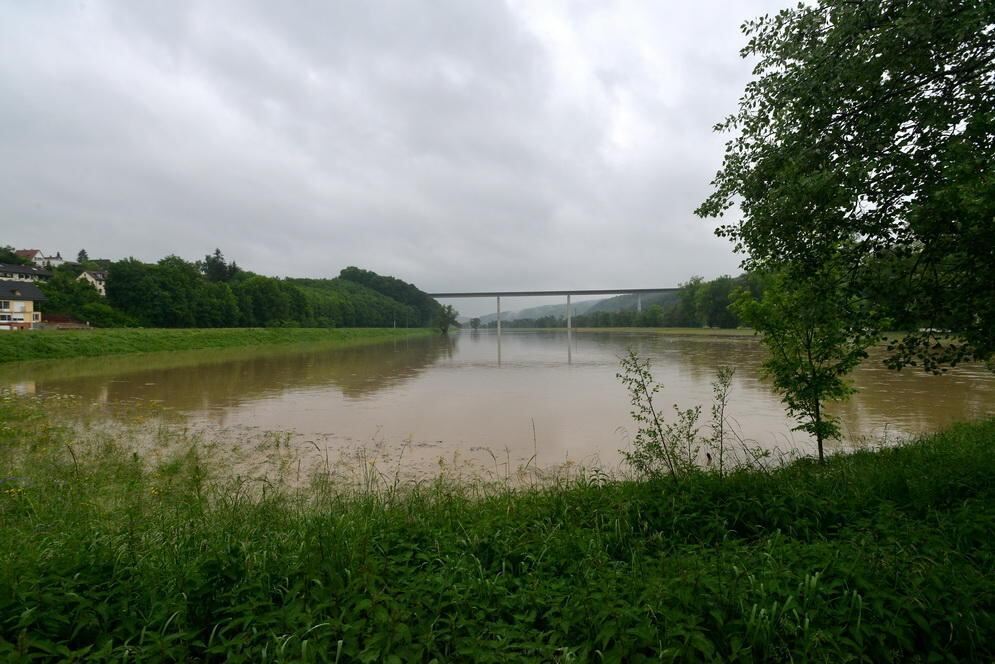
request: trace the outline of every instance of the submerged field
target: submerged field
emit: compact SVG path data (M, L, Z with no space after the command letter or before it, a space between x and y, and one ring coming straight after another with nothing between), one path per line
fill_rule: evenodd
M931 654L950 661L989 661L995 653L995 421L961 426L898 448L836 456L825 466L804 461L776 469L741 471L723 479L704 472L683 483L612 481L598 475L518 491L499 484L455 485L442 481L345 492L318 473L306 489L226 475L193 444L152 463L135 456L126 438L82 438L50 422L39 402L7 396L0 408L0 659L223 661L436 661L847 660L893 661Z
M427 329L351 328L206 328L202 329L103 329L23 332L0 335L0 363L16 361L102 356L150 352L321 342L342 346L430 333Z

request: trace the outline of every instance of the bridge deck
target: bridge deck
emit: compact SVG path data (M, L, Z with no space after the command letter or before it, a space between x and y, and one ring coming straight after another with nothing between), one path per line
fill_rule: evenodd
M470 298L485 297L492 298L496 297L559 296L582 295L610 295L676 292L680 289L672 286L663 288L608 289L582 290L557 290L535 291L504 291L482 292L462 292L428 293L431 298Z

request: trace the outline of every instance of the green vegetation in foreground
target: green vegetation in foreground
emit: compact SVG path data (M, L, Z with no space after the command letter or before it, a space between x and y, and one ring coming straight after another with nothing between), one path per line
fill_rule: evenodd
M0 335L0 363L14 361L84 357L152 352L319 342L343 346L369 343L407 336L430 334L426 329L352 328L217 328L213 329L98 329L74 331L35 331Z
M995 422L965 425L896 449L834 456L823 465L804 461L774 471L692 475L682 483L581 481L522 491L436 482L398 490L348 494L318 480L304 491L215 477L194 449L152 469L115 441L84 444L47 422L38 404L7 396L0 400L0 478L0 658L164 661L616 661L907 660L991 661L995 649Z

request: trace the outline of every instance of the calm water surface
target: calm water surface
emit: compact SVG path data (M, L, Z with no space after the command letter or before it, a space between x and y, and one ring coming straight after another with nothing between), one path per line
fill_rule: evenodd
M779 401L758 375L764 351L755 338L742 336L672 335L642 332L574 332L570 344L565 332L508 331L499 338L492 332L463 332L450 339L426 337L357 348L332 350L318 346L193 352L25 364L0 370L0 383L23 393L75 396L92 411L111 420L141 404L155 404L171 424L193 428L236 445L271 431L292 432L291 446L336 454L371 447L388 457L402 457L406 469L424 475L437 471L439 459L516 467L529 463L550 468L568 462L586 465L615 466L632 430L627 395L616 377L619 359L629 347L652 360L655 377L666 386L659 396L661 404L703 405L706 413L716 368L723 364L737 367L729 412L740 434L767 448L810 450L810 440L792 430ZM939 378L911 371L898 373L885 370L874 356L854 374L859 393L839 409L849 443L886 434L891 437L939 429L953 421L995 415L995 377L982 366L967 366Z

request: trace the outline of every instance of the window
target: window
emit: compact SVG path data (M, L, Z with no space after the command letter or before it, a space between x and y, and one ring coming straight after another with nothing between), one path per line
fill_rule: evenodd
M9 311L10 309L10 302L8 301L0 301L0 311Z
M33 316L33 321L35 322L39 322L40 320L40 313L34 313Z
M11 320L11 316L8 314L0 314L0 322L8 322Z

